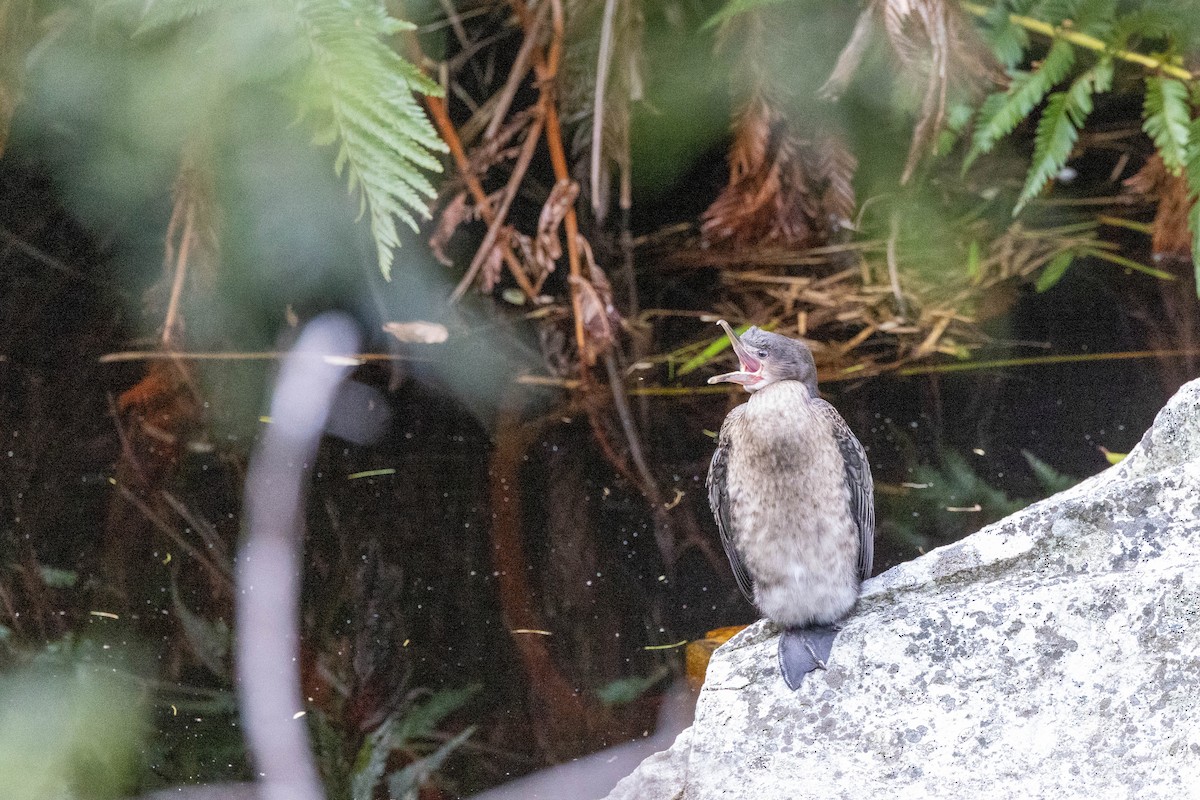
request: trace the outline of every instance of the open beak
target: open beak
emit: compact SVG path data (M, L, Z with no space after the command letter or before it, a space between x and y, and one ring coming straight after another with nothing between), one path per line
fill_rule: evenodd
M711 377L706 382L713 384L724 382L736 383L745 386L756 384L762 380L763 363L749 352L731 326L724 320L719 320L718 324L723 328L739 361L740 370Z

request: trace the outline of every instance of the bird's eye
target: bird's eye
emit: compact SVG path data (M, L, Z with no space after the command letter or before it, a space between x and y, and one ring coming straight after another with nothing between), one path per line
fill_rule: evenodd
M760 348L756 351L756 355L759 359L763 359L768 357L768 351Z

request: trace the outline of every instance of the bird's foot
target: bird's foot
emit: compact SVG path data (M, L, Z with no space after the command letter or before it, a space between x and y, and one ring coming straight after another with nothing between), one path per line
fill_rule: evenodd
M788 627L781 632L778 655L781 672L789 688L793 690L798 689L805 675L817 669L825 670L832 648L834 640L840 628L830 626Z

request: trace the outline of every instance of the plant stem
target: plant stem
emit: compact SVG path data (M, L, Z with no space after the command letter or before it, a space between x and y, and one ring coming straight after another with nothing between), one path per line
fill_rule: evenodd
M1052 38L1065 40L1074 45L1097 52L1110 54L1114 58L1143 66L1147 68L1184 81L1192 81L1197 77L1191 72L1183 68L1166 62L1159 58L1132 51L1112 48L1102 40L1092 36L1060 26L1056 26L1032 17L1009 13L1008 18L1011 23L1030 31ZM984 17L992 11L990 7L971 2L964 1L959 4L967 12L977 17Z

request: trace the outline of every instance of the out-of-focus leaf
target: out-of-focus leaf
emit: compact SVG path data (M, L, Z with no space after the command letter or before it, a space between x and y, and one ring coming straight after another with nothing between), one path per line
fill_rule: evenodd
M43 663L21 672L5 674L0 680L0 796L8 800L46 800L50 798L112 798L123 796L133 785L144 716L141 700L128 684L114 682L108 670L89 663L48 665Z
M74 588L78 580L78 575L75 571L58 569L53 567L41 566L40 573L43 581L46 586L53 589L67 589Z
M969 244L968 248L966 268L967 274L970 278L975 279L980 276L981 256L981 248L978 240L973 239Z
M1022 454L1033 471L1040 484L1048 495L1056 494L1073 486L1080 482L1076 478L1059 472L1027 450L1021 450Z
M661 667L647 676L639 676L617 679L596 690L596 694L604 704L610 706L627 704L637 699L668 675L669 671L665 667Z
M419 789L433 773L440 769L447 757L474 733L475 727L470 727L446 742L433 753L426 757L408 765L388 778L388 787L390 795L394 800L417 800Z
M708 664L715 649L730 639L747 626L741 625L724 627L708 631L703 639L689 642L685 651L686 675L689 686L695 691L699 691L704 681Z
M479 684L473 684L465 688L443 690L435 693L424 702L410 707L405 710L393 733L392 740L393 746L401 746L415 739L429 736L443 719L461 707L483 687Z
M1200 201L1193 206L1189 216L1189 221L1193 236L1192 248L1196 287L1197 295L1200 296Z
M220 619L211 621L199 616L190 610L179 595L177 585L172 581L172 598L174 610L180 621L188 643L202 664L216 675L225 677L229 672L227 661L231 643L231 634L227 623Z
M1075 255L1073 251L1068 250L1058 254L1043 269L1039 276L1035 285L1035 290L1039 293L1046 292L1059 282L1074 261Z
M712 29L743 13L767 6L780 4L786 0L729 0L722 9L717 12L704 23L703 29Z
M366 737L357 754L351 779L351 800L373 800L376 786L383 776L388 758L392 750L391 740L396 721L393 715Z
M1113 452L1103 447L1099 447L1101 451L1110 465L1115 465L1119 463L1127 457L1128 453L1121 453Z

